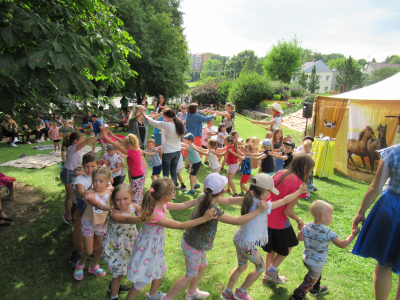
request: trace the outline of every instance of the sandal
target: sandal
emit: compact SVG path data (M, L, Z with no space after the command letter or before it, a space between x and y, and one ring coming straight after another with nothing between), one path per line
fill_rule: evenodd
M0 226L9 226L12 224L10 222L6 221L2 222L4 223L0 223Z
M0 218L0 220L9 221L7 222L12 222L13 220L7 217L3 218Z
M102 269L101 269L99 265L97 265L93 268L89 267L88 272L98 277L100 276L102 277L106 275L106 272Z
M82 280L84 276L84 272L83 271L85 267L85 265L81 265L78 263L80 263L79 261L76 265L74 272L74 279L78 281L81 281Z

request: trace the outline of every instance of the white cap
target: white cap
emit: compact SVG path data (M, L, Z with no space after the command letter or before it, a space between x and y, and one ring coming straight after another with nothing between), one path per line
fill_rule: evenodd
M272 140L267 138L266 138L261 142L262 146L265 146L263 147L268 148L272 147Z
M223 176L218 173L211 173L205 178L204 183L204 187L207 188L211 189L212 193L213 194L217 194L221 192L224 188L227 185L228 181L227 177Z
M265 173L259 173L253 177L251 181L251 185L259 187L270 191L276 195L279 195L279 191L274 187L274 182L273 178L269 175Z

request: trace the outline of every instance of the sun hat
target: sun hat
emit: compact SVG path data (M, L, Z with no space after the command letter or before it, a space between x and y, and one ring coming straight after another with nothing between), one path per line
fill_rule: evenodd
M253 177L251 181L251 185L259 187L270 191L276 195L279 195L279 191L274 187L274 182L273 178L269 175L265 173L259 173Z
M227 185L228 181L227 177L223 176L218 173L211 173L205 178L204 183L204 187L210 189L212 192L212 194L217 194L221 192L224 188Z
M261 142L262 146L265 146L263 147L268 148L272 147L272 140L267 138L266 138Z
M194 135L192 133L188 133L183 137L186 139L188 139L192 141L193 143L194 139Z
M271 104L273 105L269 104L268 106L276 111L280 112L278 113L283 113L283 111L280 104L279 104L275 102L276 103Z

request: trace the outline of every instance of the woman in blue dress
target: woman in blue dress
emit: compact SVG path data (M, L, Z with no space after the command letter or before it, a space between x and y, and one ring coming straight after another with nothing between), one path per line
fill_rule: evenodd
M360 208L353 222L353 227L356 227L361 222L363 226L352 253L366 258L370 257L377 261L373 278L375 299L384 300L388 299L392 286L392 272L399 275L399 282L395 299L396 300L400 299L400 144L381 150L381 160L374 180L368 189L365 195ZM366 219L365 214L368 209L382 191L382 187L388 178L390 178L387 189L379 199L374 206ZM397 117L399 121L398 133L400 133L400 116L389 116L392 117Z

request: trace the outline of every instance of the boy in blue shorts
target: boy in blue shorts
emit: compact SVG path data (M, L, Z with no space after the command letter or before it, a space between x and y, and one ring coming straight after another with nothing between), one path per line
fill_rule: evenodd
M201 159L199 153L195 150L193 149L194 135L191 133L187 133L184 137L184 142L186 143L181 143L182 147L182 151L183 150L187 151L187 156L190 166L191 164L190 175L190 183L191 189L185 194L189 194L194 195L195 191L193 190L200 188L200 186L197 181L196 175L200 168L201 164Z
M145 154L149 156L148 161L149 163L149 167L152 167L153 169L151 177L151 178L153 182L155 178L160 178L160 174L162 169L162 161L161 161L159 153L162 151L157 147L155 147L155 140L153 139L148 139L147 144L147 151L142 151L143 154Z
M96 115L94 114L91 115L91 121L92 119L91 125L92 131L95 136L98 136L103 128ZM103 154L105 154L105 151L103 147L103 143L101 139L99 137L99 140L101 147L103 150ZM96 143L94 142L92 147L92 151L95 152Z

